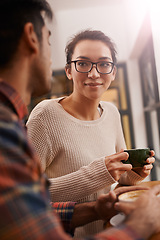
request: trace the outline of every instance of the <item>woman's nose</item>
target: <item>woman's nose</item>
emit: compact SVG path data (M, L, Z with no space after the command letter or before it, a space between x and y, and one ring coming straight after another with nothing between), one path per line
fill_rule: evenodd
M95 65L94 64L90 72L88 72L88 77L93 78L94 79L95 77L95 79L100 77L100 75L97 70Z

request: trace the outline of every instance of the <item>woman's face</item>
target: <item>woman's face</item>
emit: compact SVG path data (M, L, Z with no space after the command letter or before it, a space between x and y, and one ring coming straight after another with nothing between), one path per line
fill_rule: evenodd
M81 73L76 71L74 63L71 63L71 68L66 69L66 73L68 78L73 81L73 94L79 95L79 96L94 100L98 99L99 100L104 92L107 90L111 83L115 78L116 71L116 67L115 66L110 74L102 74L97 72L96 67L94 64L93 67L91 71L87 73ZM78 42L74 50L74 52L72 56L72 61L77 60L86 60L94 62L98 62L105 61L113 62L110 50L107 46L106 44L101 41L97 40L83 40L79 42Z

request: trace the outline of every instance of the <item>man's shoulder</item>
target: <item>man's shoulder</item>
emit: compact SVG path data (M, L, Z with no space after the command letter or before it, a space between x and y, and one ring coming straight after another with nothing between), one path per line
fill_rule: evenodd
M10 108L5 106L2 104L0 104L0 121L9 122L14 121L18 121L18 117Z

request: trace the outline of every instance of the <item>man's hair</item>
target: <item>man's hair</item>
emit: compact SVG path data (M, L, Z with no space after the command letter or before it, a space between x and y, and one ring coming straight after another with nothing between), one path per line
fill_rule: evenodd
M106 36L103 32L95 30L84 30L86 31L81 31L81 32L75 35L71 39L67 44L65 49L66 57L66 62L68 66L69 66L72 59L72 56L74 52L74 50L77 44L78 43L83 40L96 40L101 41L106 44L109 49L110 49L113 61L116 64L117 61L116 56L117 51L116 53L115 45L108 36Z
M39 41L40 42L41 42L42 34L42 27L45 25L44 20L41 14L42 14L43 11L45 15L48 19L52 20L53 14L50 6L46 0L0 0L0 68L2 68L6 66L12 59L17 50L20 39L23 33L24 27L27 22L31 22L33 24L35 32Z

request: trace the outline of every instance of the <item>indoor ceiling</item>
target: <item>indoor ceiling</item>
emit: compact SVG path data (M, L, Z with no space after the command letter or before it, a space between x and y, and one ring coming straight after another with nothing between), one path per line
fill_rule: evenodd
M52 7L54 11L59 11L64 10L75 9L84 8L95 7L103 5L107 5L110 4L110 5L122 3L127 0L48 0L48 1Z

